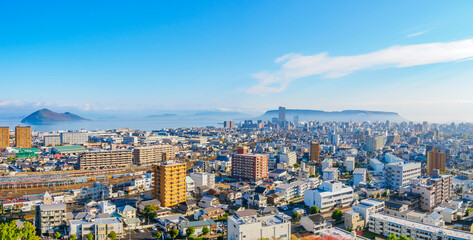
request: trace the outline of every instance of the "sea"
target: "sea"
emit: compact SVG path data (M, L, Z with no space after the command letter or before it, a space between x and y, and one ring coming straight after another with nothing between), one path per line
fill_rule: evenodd
M87 130L99 130L120 129L127 128L137 130L149 131L158 130L169 128L205 127L210 126L218 127L223 125L223 120L187 118L169 119L159 119L123 120L119 119L95 120L85 121L38 124L29 124L21 123L21 119L16 120L14 119L0 119L0 126L7 126L11 129L18 125L25 126L31 126L32 130L42 132L64 131Z

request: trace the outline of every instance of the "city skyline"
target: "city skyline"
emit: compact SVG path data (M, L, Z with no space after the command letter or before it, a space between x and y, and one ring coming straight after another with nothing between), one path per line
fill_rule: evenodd
M468 11L473 3L465 1L460 4L427 1L369 2L369 6L347 1L337 3L305 1L293 3L278 1L267 2L245 1L236 3L212 1L168 3L150 2L140 5L125 2L103 3L82 2L77 4L54 1L25 5L15 2L3 3L0 21L7 22L0 37L0 74L4 90L0 99L0 117L23 116L42 108L77 113L87 117L99 114L113 115L136 113L147 115L180 111L236 111L255 116L283 105L288 109L308 109L334 111L357 109L396 112L410 121L449 122L473 122L473 98L469 92L473 85L470 80L473 54L473 31L468 25L473 20Z

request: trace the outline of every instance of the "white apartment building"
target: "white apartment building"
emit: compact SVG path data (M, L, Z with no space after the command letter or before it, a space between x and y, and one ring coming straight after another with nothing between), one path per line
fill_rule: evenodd
M382 162L375 158L373 158L369 160L369 165L370 163L371 169L372 167L374 171L373 174L376 175L382 175L384 170L384 164Z
M116 205L108 201L101 201L97 203L101 213L106 213L111 214L115 212L116 210Z
M190 176L194 182L195 187L207 186L207 187L211 188L215 187L215 175L210 173L204 172L201 172L197 173L191 173Z
M295 152L286 152L288 153L283 153L279 155L279 161L283 163L286 163L287 166L292 167L296 162L297 164L297 156Z
M396 162L394 163L390 163L385 166L386 176L386 182L387 186L392 188L397 189L402 186L410 183L410 179L415 179L421 175L421 163L408 163Z
M306 190L304 194L304 201L305 205L310 206L316 206L322 211L327 211L337 207L342 207L347 206L352 203L353 199L353 188L345 186L340 182L323 182L318 188Z
M362 216L365 226L368 224L369 218L370 216L375 214L384 212L385 204L385 202L380 200L370 199L365 199L358 203L353 205L352 208L353 211L358 213Z
M365 168L355 168L354 172L353 173L353 186L360 186L358 185L362 182L366 182L367 180L367 169Z
M385 137L383 136L367 136L365 141L366 149L369 152L374 152L383 148L385 144Z
M60 134L61 142L61 143L65 144L78 145L83 145L87 143L88 143L88 133L86 132L64 132Z
M284 194L285 195L285 199L291 199L295 197L300 197L304 196L304 192L309 188L309 182L299 180L294 182L286 184L283 184L276 187L276 192L280 192Z
M124 232L123 227L123 222L118 218L97 218L95 219L73 220L69 220L69 236L76 235L80 239L87 239L87 235L90 233L94 234L94 239L108 239L108 234L113 231L120 237Z
M345 160L345 164L346 170L350 172L353 171L354 171L355 165L355 158L352 156L346 156Z
M322 170L326 170L324 169L329 168L333 167L333 160L331 158L327 158L323 160L322 163Z
M323 180L326 181L338 181L339 177L339 173L340 175L338 168L329 167L323 170Z
M228 240L247 240L270 239L290 239L291 233L291 223L288 216L280 215L272 215L261 217L257 217L256 214L249 213L253 210L245 210L243 214L239 214L237 211L235 215L228 218Z
M392 234L396 234L398 236L402 235L407 237L411 239L422 240L469 240L473 239L473 234L468 232L453 230L436 226L429 225L396 217L379 213L374 215L370 216L368 225L369 231L374 233L383 235L387 237Z

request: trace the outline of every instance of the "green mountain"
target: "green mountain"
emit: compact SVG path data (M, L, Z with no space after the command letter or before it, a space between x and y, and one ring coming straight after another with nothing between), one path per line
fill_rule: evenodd
M21 122L24 123L34 124L51 123L63 122L84 121L89 121L89 120L68 112L62 113L57 113L52 111L48 109L41 109L31 114L24 118Z

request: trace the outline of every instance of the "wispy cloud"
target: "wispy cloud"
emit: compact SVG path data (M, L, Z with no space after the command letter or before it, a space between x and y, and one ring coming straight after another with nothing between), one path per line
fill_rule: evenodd
M417 32L413 33L412 33L406 36L409 38L422 35L429 32L431 30L429 29L426 30Z
M291 53L276 59L275 63L282 64L280 69L275 71L264 71L250 75L260 82L245 91L251 94L264 94L280 92L284 91L292 81L302 78L317 75L327 78L338 78L360 70L375 68L387 68L391 67L400 68L439 63L459 61L467 60L473 58L473 39L468 39L464 40L447 42L439 42L423 44L397 46L393 46L373 52L359 55L349 56L341 56L331 57L326 52L308 56Z

